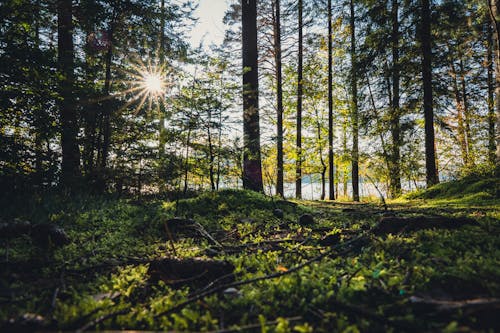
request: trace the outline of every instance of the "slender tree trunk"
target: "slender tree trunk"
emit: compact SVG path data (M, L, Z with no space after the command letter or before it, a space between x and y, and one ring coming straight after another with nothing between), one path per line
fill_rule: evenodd
M495 166L496 155L495 154L496 149L495 134L495 118L494 83L493 54L494 42L492 21L490 16L487 23L487 73L488 95L488 160L491 166Z
M460 53L460 60L459 64L460 68L460 78L463 104L464 118L465 132L466 146L468 158L468 167L474 167L475 163L472 140L471 122L471 118L470 109L468 103L466 82L465 75L465 69L463 63L462 55Z
M400 148L401 144L400 135L400 75L399 52L399 41L400 37L398 12L399 8L398 4L398 0L392 0L391 17L392 15L392 59L393 63L392 70L392 96L391 123L392 149L391 156L390 185L390 193L392 198L398 197L401 193L401 181L400 158Z
M166 135L166 127L165 129L166 115L165 104L161 101L159 106L160 112L159 119L160 117L159 128L159 147L158 154L160 159L160 163L164 163L161 160L163 160L165 155ZM162 69L164 68L166 55L165 52L165 30L166 26L165 13L165 0L161 0L160 7L161 14L160 23L160 31L159 36L160 40L159 57L159 64Z
M215 154L212 137L211 129L210 127L212 122L211 117L211 112L209 109L209 119L207 123L207 136L209 148L209 176L211 188L212 192L216 190L215 177Z
M105 77L103 93L105 97L104 109L102 113L102 117L103 139L101 161L100 160L101 173L107 166L107 161L109 153L109 149L111 140L111 116L113 105L110 93L111 81L111 69L113 54L113 48L114 22L114 17L113 20L110 24L108 31L108 35L109 43L108 48L106 54L105 73Z
M359 149L358 145L359 125L358 104L357 99L357 69L356 46L354 0L350 0L350 19L351 41L351 47L350 51L351 59L351 106L352 128L352 134L353 138L352 147L352 177L353 199L355 201L359 201Z
M58 67L60 75L59 88L60 98L58 102L60 111L61 133L62 158L61 175L61 185L69 190L76 185L80 177L80 153L77 140L78 131L77 114L75 106L75 100L73 96L74 70L73 28L72 19L72 0L60 0L57 2L58 22Z
M221 166L222 144L222 122L223 116L222 118L223 106L223 88L224 90L223 83L223 73L221 70L220 83L220 88L219 99L220 101L221 109L218 115L218 138L217 143L218 141L217 154L217 159L216 182L216 188L217 192L219 190L221 171Z
M469 163L469 158L467 138L465 129L464 120L464 104L458 84L457 79L457 74L455 66L453 60L450 60L451 75L453 79L453 91L455 96L455 100L457 112L457 136L460 147L463 165L466 169Z
M262 170L261 163L259 114L258 105L258 61L257 38L257 19L256 0L242 0L242 34L243 50L242 54L243 62L243 125L244 135L243 168L243 188L263 192Z
M298 5L298 56L297 79L297 96L296 137L296 147L297 151L296 168L296 198L300 199L302 196L302 109L303 87L303 4L302 0L298 0Z
M390 158L387 150L387 146L383 135L383 127L381 123L381 118L377 109L372 91L370 82L368 78L366 76L368 90L373 113L375 118L377 130L380 140L381 143L383 156L388 170L390 169Z
M332 20L332 1L328 0L328 69L328 145L329 143L328 150L329 190L329 200L335 200L335 189L334 164L335 166L333 147L333 67L332 63L333 53L333 46L332 37L333 33Z
M274 19L274 51L276 71L277 93L277 174L276 191L277 195L284 197L284 176L283 153L283 99L282 76L282 61L281 38L281 27L280 0L275 0L274 3L275 10Z
M423 97L425 129L426 180L428 187L438 183L439 181L436 165L434 122L432 87L432 54L431 37L430 4L429 0L422 0L421 5L421 26L420 39L422 55L422 74L424 97Z
M322 165L321 174L321 200L324 200L326 196L326 176L327 166L325 160L323 156L323 150L324 148L322 142L321 128L322 128L321 120L319 116L318 108L314 108L315 112L316 120L316 127L318 146L318 154L320 159L321 167Z
M495 67L495 93L496 115L495 124L496 130L495 134L496 142L496 174L500 176L500 133L499 129L500 125L500 0L490 0L490 14L493 24L494 29L494 33Z
M188 188L188 184L189 164L189 146L191 143L191 122L190 120L186 141L186 149L185 158L184 177L184 184L183 195L185 196L187 192Z

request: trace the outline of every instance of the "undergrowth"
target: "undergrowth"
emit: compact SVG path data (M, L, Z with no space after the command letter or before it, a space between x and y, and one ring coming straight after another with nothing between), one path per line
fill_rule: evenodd
M51 195L31 202L26 209L3 210L2 219L6 221L26 220L36 223L52 223L63 227L73 242L64 248L43 250L35 246L28 236L1 240L0 257L2 267L0 275L0 328L26 327L26 313L41 315L40 327L57 330L94 329L112 329L198 331L234 330L272 332L313 332L488 331L500 329L487 312L464 309L445 311L419 304L415 299L457 300L500 297L500 250L498 202L491 184L494 180L467 179L459 183L441 184L427 191L408 196L406 201L389 206L399 216L439 214L451 217L466 216L478 220L480 227L468 226L455 230L428 230L384 236L368 236L357 246L346 245L359 234L367 233L387 211L372 204L352 205L328 202L292 203L248 191L232 190L204 193L196 197L177 201L150 200L139 202L127 199L84 197L68 200ZM223 289L194 301L171 313L169 311L199 292L211 282L173 285L161 280L152 280L148 272L150 259L173 258L174 253L179 258L202 258L229 261L234 267L234 281L239 282L288 271L305 262L310 263L293 273L238 286L230 294ZM237 251L221 251L207 238L194 235L169 237L163 223L174 217L192 219L226 247ZM299 225L298 219L301 214L312 214L315 220L313 225ZM339 234L339 241L333 245L321 245L322 237ZM454 202L444 210L439 203Z

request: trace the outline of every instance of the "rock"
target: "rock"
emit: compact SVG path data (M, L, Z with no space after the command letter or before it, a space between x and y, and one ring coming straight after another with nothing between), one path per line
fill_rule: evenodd
M382 217L373 229L374 234L378 235L393 234L401 232L412 232L425 229L455 229L467 225L479 226L478 222L469 218L452 218L441 216L434 216L426 217L428 216L406 217L393 217L389 216L387 217Z
M233 287L232 287L225 289L223 292L224 296L228 297L229 298L234 298L238 297L242 295L241 291Z
M62 247L71 243L70 239L66 233L63 229L55 225L47 223L40 223L32 226L31 231L31 237L34 244L42 248L47 249L51 247Z
M330 234L323 237L319 242L320 245L325 246L330 246L338 244L338 243L340 240L340 234L338 233L334 233L336 234Z
M167 258L163 258L152 261L149 268L148 273L153 281L161 280L170 285L175 286L180 286L192 283L200 283L204 285L217 279L220 283L232 281L234 278L232 274L235 268L232 264L226 261L215 260L199 258L177 259Z
M273 215L278 218L282 218L284 217L284 213L283 210L276 208L278 209L274 209L273 211Z
M298 220L298 223L303 226L310 225L311 225L314 223L314 219L312 215L310 214L304 214L300 216Z

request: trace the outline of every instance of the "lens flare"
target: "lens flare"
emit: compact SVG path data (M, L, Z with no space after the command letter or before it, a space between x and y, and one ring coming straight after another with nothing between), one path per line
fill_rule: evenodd
M156 96L161 95L164 91L165 87L165 83L160 74L160 73L151 72L145 71L147 72L142 73L142 77L143 81L142 84L145 90L147 90L150 95L152 95Z

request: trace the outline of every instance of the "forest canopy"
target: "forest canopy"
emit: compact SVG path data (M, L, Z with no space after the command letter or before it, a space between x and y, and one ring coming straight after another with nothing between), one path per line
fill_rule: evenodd
M427 185L472 174L491 174L498 164L498 40L495 2L445 0L437 2L421 1L257 1L242 9L240 2L232 0L225 14L226 38L222 44L196 47L187 43L187 35L196 23L196 1L20 1L1 2L0 57L1 68L0 143L1 147L0 186L19 194L34 188L41 192L55 187L100 193L142 194L244 186L280 196L336 199L378 196L394 197ZM254 97L242 91L242 81L252 73ZM246 181L250 172L263 179L255 186ZM248 117L250 104L255 116Z

